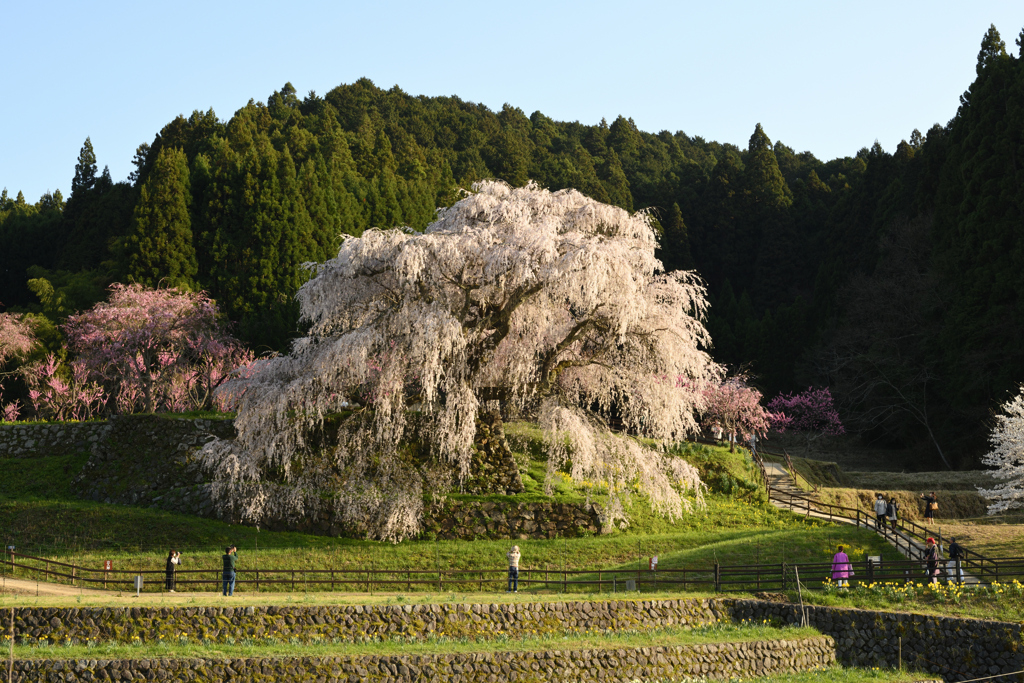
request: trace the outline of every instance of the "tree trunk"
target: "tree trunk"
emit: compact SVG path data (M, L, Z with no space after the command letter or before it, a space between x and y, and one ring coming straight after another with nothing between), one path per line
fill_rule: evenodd
M467 493L478 494L490 493L508 495L522 492L524 488L515 459L506 441L500 414L496 411L481 411L477 418L477 428L473 447L472 462L469 475L462 483L462 490Z
M149 414L155 413L155 398L153 390L153 382L151 374L147 373L142 376L143 389L144 393L145 412Z

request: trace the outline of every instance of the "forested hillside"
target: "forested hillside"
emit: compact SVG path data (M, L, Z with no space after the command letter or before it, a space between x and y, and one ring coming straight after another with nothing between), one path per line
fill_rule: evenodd
M289 83L262 103L251 101L224 122L212 110L174 119L136 152L136 170L126 182L115 182L99 166L90 140L81 149L69 198L48 194L33 205L4 191L0 201L0 299L9 310L33 310L57 320L102 298L111 281L177 285L208 291L237 324L236 332L256 350L282 349L297 332L294 294L306 275L300 264L332 257L343 233L357 235L370 226L422 228L475 180L496 177L518 186L532 179L550 189L573 187L601 201L654 212L663 231L662 259L668 269L695 268L708 283L715 359L750 371L768 396L814 384L831 386L847 424L878 443L920 444L923 459L965 466L983 447L987 415L1024 377L1024 61L1010 54L993 26L983 39L975 79L950 123L912 132L890 154L877 144L844 158L824 161L771 140L758 123L744 149L676 131L643 132L624 116L596 125L557 121L507 105L499 112L453 97L413 97L396 87L384 92L366 79L301 99Z

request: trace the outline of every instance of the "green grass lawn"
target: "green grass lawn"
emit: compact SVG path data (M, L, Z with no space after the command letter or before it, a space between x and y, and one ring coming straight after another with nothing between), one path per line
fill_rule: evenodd
M290 532L276 532L151 509L73 500L69 484L86 459L86 455L1 461L4 475L0 483L0 542L18 547L18 551L96 569L109 559L119 571L162 571L169 548L183 552L183 570L202 570L202 579L216 577L224 545L240 547L240 569L263 571L261 589L299 590L299 583L275 586L266 584L267 570L372 570L393 572L381 578L425 578L398 574L399 570L442 571L502 570L511 541L408 541L397 545ZM657 554L660 570L710 568L715 564L766 564L827 562L836 544L845 544L854 560L873 553L895 558L890 549L870 532L845 526L824 525L769 506L747 453L695 444L683 444L670 452L696 465L709 488L704 506L673 520L654 513L645 497L635 495L626 503L630 524L610 534L579 538L515 541L521 548L524 579L566 570L636 570ZM582 501L582 489L559 476L550 499L542 489L547 464L540 459L540 430L526 422L506 425L509 440L522 463L527 491L521 496L482 496L499 504L535 500ZM490 584L481 581L451 586L451 590L495 591L501 579L495 573ZM643 589L655 590L653 575L640 581ZM567 584L556 588L549 581L541 591L572 589ZM150 591L159 589L155 575L148 581ZM335 589L369 588L338 583ZM303 585L301 590L317 590L324 587ZM420 586L424 590L437 590L434 584ZM212 590L208 584L195 589Z
M801 673L746 679L742 679L747 683L860 683L872 681L883 681L896 683L929 680L936 680L933 675L879 668L865 669L848 668L836 665L828 668Z
M166 537L180 533L172 544L183 552L183 570L202 570L201 579L217 578L223 546L230 542L239 546L239 569L262 569L262 590L323 590L326 586L306 585L299 573L296 584L267 585L267 578L290 579L290 574L271 576L267 570L372 570L392 572L377 576L377 591L415 590L416 583L399 587L382 585L381 579L431 580L419 590L436 590L432 576L409 576L399 570L498 570L486 575L472 575L472 582L458 584L446 577L451 590L495 591L501 581L509 541L415 541L392 544L289 533L258 532L251 528L126 507L83 504L55 509L46 518L82 523L85 511L98 515L133 513L122 525L136 524L139 531L151 529ZM687 528L671 532L640 534L621 533L585 538L520 541L522 578L539 580L542 574L556 583L525 590L562 591L557 584L561 570L634 570L648 567L648 558L657 554L663 583L674 569L704 569L706 575L714 564L782 564L828 562L836 544L844 543L854 561L870 554L899 559L877 536L867 530L810 521L779 511L766 525L747 527L739 514L732 525L709 523L707 529ZM167 554L164 545L121 548L111 545L47 552L46 557L99 570L104 560L111 560L118 571L161 571ZM361 582L355 586L344 584L339 574L336 590L369 590L363 576L343 577ZM654 589L653 575L643 571L642 587ZM148 590L160 590L156 575L148 579ZM211 591L211 585L199 585L196 590ZM19 546L20 551L31 555L31 548ZM69 537L69 547L74 548L75 537ZM594 585L578 589L598 591ZM179 590L190 589L183 583Z

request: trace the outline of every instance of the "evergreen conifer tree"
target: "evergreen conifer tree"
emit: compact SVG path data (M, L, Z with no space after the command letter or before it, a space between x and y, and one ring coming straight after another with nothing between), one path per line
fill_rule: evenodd
M75 175L72 181L71 190L71 198L73 199L77 193L87 191L93 187L96 181L97 167L97 162L91 139L87 137L80 152L75 168Z
M141 188L126 246L128 275L131 280L149 287L167 285L182 288L195 288L198 266L191 225L190 205L191 201L188 163L183 151L177 148L163 147L158 154L151 172Z

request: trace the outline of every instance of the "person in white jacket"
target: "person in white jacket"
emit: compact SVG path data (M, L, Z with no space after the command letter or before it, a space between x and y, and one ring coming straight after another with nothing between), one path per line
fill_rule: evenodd
M874 510L876 514L876 524L879 531L883 531L886 526L888 505L882 493L878 493L876 500L874 503Z
M509 563L508 576L508 587L507 592L518 592L518 583L519 563L521 554L518 545L512 547L512 550L506 555Z

